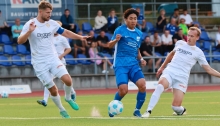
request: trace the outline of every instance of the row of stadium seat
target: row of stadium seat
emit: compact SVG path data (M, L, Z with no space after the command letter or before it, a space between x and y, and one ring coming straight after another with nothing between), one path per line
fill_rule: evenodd
M27 55L31 53L26 49L26 46L22 45L16 45L16 51L14 50L12 45L3 45L3 46L0 50L0 54L4 54L13 55L18 54Z
M18 55L14 55L10 56L10 59L9 57L4 55L0 55L0 65L3 66L10 66L14 65L19 66L31 65L31 55L25 55L24 58L22 56ZM89 65L95 63L90 60L85 60L84 58L88 58L83 54L78 54L77 56L78 60L74 59L75 58L71 55L69 54L65 56L66 61L67 65L74 65L78 64ZM113 58L112 57L111 55L107 53L103 53L104 56L109 58ZM110 60L113 64L113 60L111 59ZM83 58L83 59L80 60L80 58Z

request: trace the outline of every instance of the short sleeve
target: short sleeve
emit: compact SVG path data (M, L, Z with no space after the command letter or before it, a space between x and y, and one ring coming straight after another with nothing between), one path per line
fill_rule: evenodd
M64 36L62 39L62 43L65 49L66 48L71 48L68 41Z
M161 38L162 37L158 35L158 43L161 43L162 42Z
M57 32L61 26L60 27L60 23L59 25L56 21L52 20L51 21L53 25L53 34L57 33Z
M14 25L11 27L12 34L16 28Z
M199 52L197 60L201 67L203 65L208 65L208 63L203 52L201 50L200 53Z
M116 37L117 34L120 34L119 30L120 32L120 27L118 27L114 32L113 37L112 35L111 41L113 41Z
M21 35L26 34L28 32L30 24L32 21L28 21L28 22L24 24L26 25L24 25L20 34Z

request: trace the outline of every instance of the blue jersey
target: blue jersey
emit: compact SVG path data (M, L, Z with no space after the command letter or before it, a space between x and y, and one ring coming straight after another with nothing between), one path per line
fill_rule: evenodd
M128 29L126 25L123 25L119 27L115 30L113 37L112 38L113 41L115 39L117 34L119 34L121 35L121 39L117 42L115 46L114 59L114 64L113 62L114 67L123 66L128 66L137 65L139 64L137 59L138 53L138 49L140 48L141 42L142 32L138 29L136 28L133 30Z

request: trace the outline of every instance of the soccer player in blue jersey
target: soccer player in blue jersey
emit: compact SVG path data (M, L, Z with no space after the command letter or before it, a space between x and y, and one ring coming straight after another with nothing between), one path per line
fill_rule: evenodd
M141 64L141 65L145 66L146 62L142 57L139 50L141 43L142 32L138 29L136 27L137 22L137 18L139 14L136 10L132 9L127 9L124 13L124 15L125 25L118 27L115 31L111 41L108 44L110 48L115 47L114 59L114 63L113 64L116 78L116 82L118 87L118 92L116 92L114 100L118 100L121 101L123 97L127 94L128 90L128 81L130 80L137 85L137 86L139 90L137 94L137 100L136 107L133 114L134 116L141 117L140 110L145 100L146 94L146 82L144 78L144 76L141 69L139 65L139 60ZM115 116L109 113L109 114L110 118L111 117Z

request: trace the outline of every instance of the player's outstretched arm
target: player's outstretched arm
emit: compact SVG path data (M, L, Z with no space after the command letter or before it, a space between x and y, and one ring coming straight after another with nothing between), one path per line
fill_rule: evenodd
M66 29L65 29L63 33L61 35L68 38L75 39L80 39L81 40L89 38L89 36L82 36L74 33Z
M219 77L220 79L220 73L214 69L209 66L211 65L202 65L203 69L209 74L213 76Z
M115 39L109 42L108 41L108 46L109 48L113 48L118 41L120 40L121 36L120 34L117 34Z

